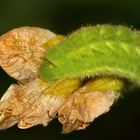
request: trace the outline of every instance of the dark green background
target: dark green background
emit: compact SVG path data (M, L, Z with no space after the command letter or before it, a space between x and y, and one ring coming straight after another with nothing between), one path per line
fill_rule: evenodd
M38 26L42 27L47 28L57 33L66 34L84 25L93 25L98 23L102 23L121 24L136 27L134 28L140 29L140 4L139 0L131 0L133 1L125 0L84 0L86 1L78 0L4 0L0 0L0 35L16 27L28 25L29 26ZM125 94L123 99L122 99L114 106L110 112L100 117L93 122L86 130L82 131L74 132L70 134L63 135L60 133L61 129L61 125L57 121L53 121L47 128L43 128L42 126L38 126L27 130L21 130L16 127L11 128L0 132L0 139L31 140L31 139L38 140L42 139L51 140L57 139L64 140L78 139L85 140L91 139L96 140L105 139L109 140L132 139L140 139L140 89L135 89L129 94ZM1 69L0 72L0 90L1 96L11 83L15 82L12 78L8 77Z

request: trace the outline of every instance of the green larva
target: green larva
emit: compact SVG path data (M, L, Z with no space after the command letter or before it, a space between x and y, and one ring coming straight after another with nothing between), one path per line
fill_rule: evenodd
M52 81L60 79L78 77L83 78L87 77L102 76L115 76L123 78L127 78L127 79L132 81L139 82L140 80L140 69L139 71L140 65L140 34L138 31L134 31L128 28L123 26L103 25L92 26L84 27L70 35L47 52L45 59L42 64L39 71L41 78L46 81Z

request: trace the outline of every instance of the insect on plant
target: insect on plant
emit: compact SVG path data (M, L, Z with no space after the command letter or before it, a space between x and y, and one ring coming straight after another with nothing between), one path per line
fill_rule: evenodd
M98 25L94 26L83 27L80 29L65 37L60 35L57 35L46 29L30 27L23 27L15 29L5 34L0 37L0 66L8 75L14 78L18 81L18 84L12 84L0 100L0 129L5 129L17 124L19 128L24 129L32 127L41 124L46 127L50 121L57 116L58 120L63 124L63 132L68 133L75 130L85 129L95 118L109 111L114 102L118 100L126 86L126 80L131 84L139 84L140 78L140 72L138 68L140 67L140 36L139 32L123 26L107 25Z

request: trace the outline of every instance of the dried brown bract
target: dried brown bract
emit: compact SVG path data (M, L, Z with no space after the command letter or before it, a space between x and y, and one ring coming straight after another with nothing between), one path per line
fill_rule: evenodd
M12 77L21 82L34 79L37 75L37 71L44 57L45 50L42 46L42 44L46 43L48 40L56 36L55 35L55 34L50 31L46 29L31 27L21 27L8 32L0 37L0 66Z
M118 93L114 91L98 91L88 92L84 91L84 88L82 88L75 92L67 101L66 99L65 103L62 106L58 112L59 116L59 120L63 125L63 133L68 133L75 130L85 129L94 119L103 114L109 111L111 106L112 106L117 97L119 93Z

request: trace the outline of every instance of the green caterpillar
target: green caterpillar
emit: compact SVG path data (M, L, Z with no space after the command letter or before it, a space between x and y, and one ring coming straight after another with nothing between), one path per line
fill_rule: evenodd
M138 83L140 80L140 69L139 71L140 65L140 33L137 31L133 31L133 30L123 26L103 25L92 26L84 27L77 31L73 33L57 44L46 53L45 59L42 64L39 71L41 78L46 81L52 81L67 78L81 77L80 78L99 76L114 76L122 78L126 78L130 80L130 81L134 81Z

